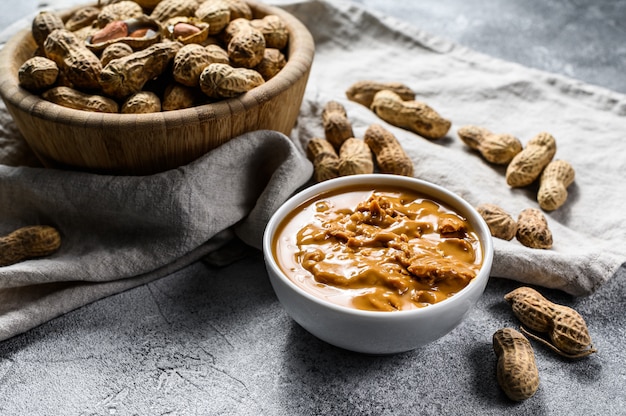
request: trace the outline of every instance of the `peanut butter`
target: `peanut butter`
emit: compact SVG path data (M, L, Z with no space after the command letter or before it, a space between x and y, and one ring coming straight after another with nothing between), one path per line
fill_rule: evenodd
M351 188L324 194L301 205L279 226L273 249L278 264L291 280L308 292L334 303L365 310L388 311L415 309L439 302L453 295L465 287L477 274L482 262L482 247L471 225L461 216L442 204L410 190L397 188L372 189L368 188Z

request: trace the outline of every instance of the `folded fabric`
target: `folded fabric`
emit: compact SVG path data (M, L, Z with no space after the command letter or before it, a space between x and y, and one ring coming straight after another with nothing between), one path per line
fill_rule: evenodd
M164 276L201 258L229 241L234 233L252 247L260 247L265 224L280 204L310 178L312 169L310 164L289 138L279 132L259 131L237 137L192 163L180 168L149 176L111 176L40 168L0 166L0 235L26 225L45 224L55 226L62 234L62 247L53 255L0 268L0 341L89 302Z

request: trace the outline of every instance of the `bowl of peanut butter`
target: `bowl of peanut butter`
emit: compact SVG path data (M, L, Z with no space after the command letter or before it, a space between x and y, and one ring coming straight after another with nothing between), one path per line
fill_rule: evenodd
M270 281L279 301L294 321L319 339L341 348L367 354L389 354L410 351L445 336L463 321L484 291L489 278L493 257L493 244L487 224L470 204L454 193L435 184L409 177L385 174L370 174L341 177L316 184L294 195L275 212L266 227L263 243L264 258Z

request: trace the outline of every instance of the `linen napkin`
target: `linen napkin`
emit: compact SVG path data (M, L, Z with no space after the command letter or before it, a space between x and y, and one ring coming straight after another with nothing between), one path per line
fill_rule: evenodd
M498 204L515 217L523 208L536 207L536 187L510 189L505 182L503 168L490 165L465 146L456 135L457 128L472 123L497 132L513 133L524 143L543 130L557 137L557 158L569 161L577 172L565 206L546 215L555 239L552 250L531 249L513 241L495 240L495 255L492 276L558 289L574 295L589 295L614 275L626 259L626 103L624 95L567 78L489 57L429 34L407 24L345 1L275 1L269 2L289 10L309 28L316 42L316 55L298 122L290 138L271 132L257 132L237 138L186 167L147 177L112 177L28 167L37 164L4 109L0 106L0 168L0 232L33 222L56 224L65 236L63 248L54 256L0 269L0 339L4 339L89 302L161 277L224 246L235 232L249 244L258 248L259 234L272 211L311 176L311 168L301 152L310 138L323 136L320 111L328 100L337 100L345 106L357 137L362 137L369 124L378 123L392 131L414 162L416 177L447 187L474 205L487 202ZM344 93L352 83L365 79L402 82L416 91L418 99L427 103L454 123L446 138L432 141L385 123L362 105L348 101Z
M146 176L112 176L30 167L0 166L0 234L4 235L21 226L40 224L52 225L61 231L62 247L53 255L0 268L0 340L24 331L61 314L101 298L162 277L197 260L230 242L235 235L251 246L260 248L264 227L272 213L299 187L309 179L312 171L311 165L288 137L274 131L257 131L237 137L188 165L158 174Z

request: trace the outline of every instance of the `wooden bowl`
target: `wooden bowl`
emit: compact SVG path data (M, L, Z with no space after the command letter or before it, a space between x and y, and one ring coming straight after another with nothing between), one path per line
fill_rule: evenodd
M286 66L275 76L264 84L238 97L187 109L145 114L121 114L97 113L71 109L48 102L18 86L18 69L35 51L36 45L29 29L24 29L9 40L0 52L0 94L24 139L46 167L112 174L137 175L152 174L187 164L238 135L255 130L270 129L289 135L296 121L302 101L314 54L314 41L309 31L299 20L282 9L248 0L256 19L272 13L280 16L286 24L290 33ZM62 15L69 16L71 11Z

